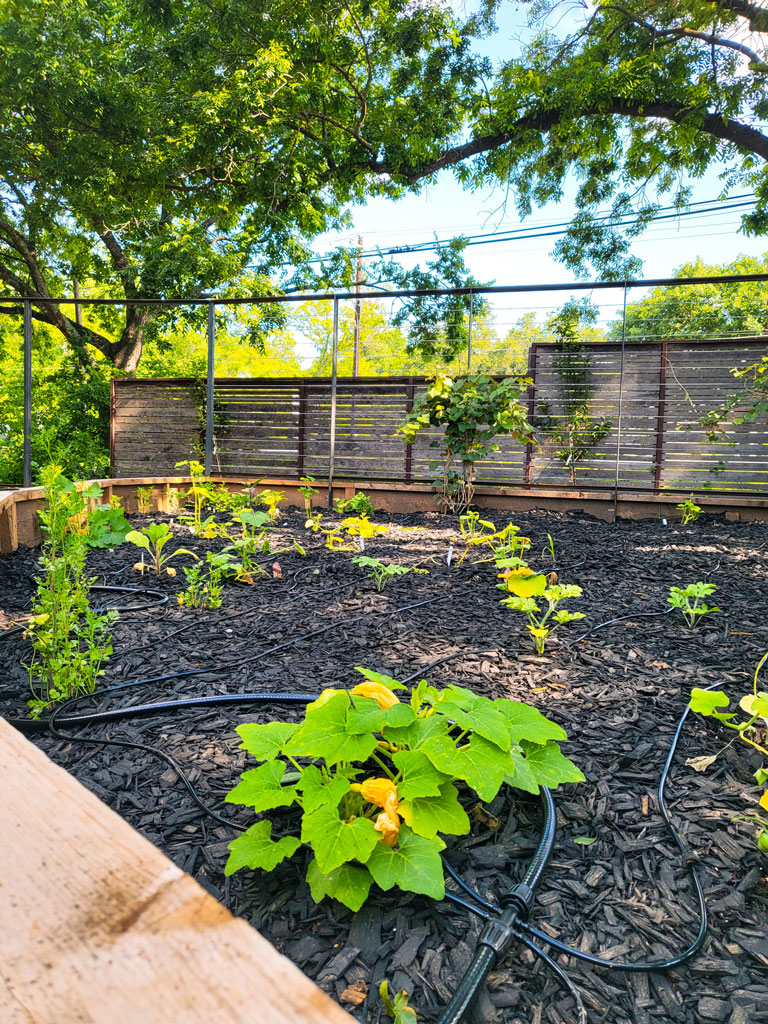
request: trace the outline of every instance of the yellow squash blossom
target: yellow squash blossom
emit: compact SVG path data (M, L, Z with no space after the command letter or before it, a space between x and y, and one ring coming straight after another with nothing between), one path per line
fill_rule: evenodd
M385 811L378 815L374 825L374 829L382 833L382 838L380 841L393 848L397 843L400 824L400 818L396 813L392 814Z
M354 696L360 696L375 700L384 711L401 702L390 689L379 683L370 681L366 681L355 686L350 692Z
M498 576L503 579L509 592L521 598L529 598L541 595L547 587L546 577L542 574L538 574L528 567L522 566L514 569L509 569Z
M397 805L397 786L387 778L375 778L366 780L361 784L352 784L351 789L361 794L365 800L383 808L386 806L388 800L394 799L394 808L396 811Z
M351 789L361 794L365 800L383 808L383 812L377 816L374 826L375 830L382 833L382 841L391 847L396 846L400 824L400 818L398 812L398 798L396 785L388 779L384 778L367 779L361 784L352 784Z

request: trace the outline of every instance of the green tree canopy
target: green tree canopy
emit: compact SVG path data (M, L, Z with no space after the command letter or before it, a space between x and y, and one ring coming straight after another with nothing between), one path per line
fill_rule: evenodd
M664 193L682 208L690 195L687 183L713 165L723 170L725 186L755 190L758 205L744 219L745 231L768 231L768 136L761 126L768 118L768 16L764 5L742 0L628 0L562 8L551 0L527 0L535 35L521 54L495 69L472 52L473 39L492 31L497 0L482 0L481 13L459 20L447 3L418 0L152 0L3 0L0 10L0 280L12 294L36 299L34 316L62 333L83 367L91 366L95 352L121 369L135 370L146 333L158 322L158 312L140 299L206 295L212 290L267 295L288 266L302 270L312 238L342 222L346 208L373 195L400 196L450 167L470 187L500 182L511 190L521 214L561 195L569 171L579 177L578 214L556 253L572 268L622 277L639 269L628 254L628 236L643 229ZM125 298L123 309L88 309L81 326L73 309L59 309L40 300L71 292L73 279ZM438 351L442 342L425 328L420 334ZM255 323L254 339L278 325ZM353 255L341 256L350 281Z
M470 55L467 34L445 6L390 0L248 0L3 0L0 26L0 281L15 294L36 299L72 293L72 279L104 286L128 303L122 310L89 310L81 327L73 311L37 301L33 316L59 329L85 367L93 362L92 348L120 368L135 370L146 330L158 314L137 299L200 296L214 288L269 295L272 274L286 263L297 265L307 258L309 241L340 222L343 206L375 193L401 194L402 185L372 171L384 143L397 160L405 142L414 154L431 139L458 131L481 63Z
M713 338L746 335L762 335L768 333L768 282L732 282L654 288L643 298L626 306L626 338L649 340L676 337ZM730 264L708 265L700 258L677 268L673 276L681 278L768 273L768 253L761 257L740 256ZM621 338L621 321L611 326L611 341Z

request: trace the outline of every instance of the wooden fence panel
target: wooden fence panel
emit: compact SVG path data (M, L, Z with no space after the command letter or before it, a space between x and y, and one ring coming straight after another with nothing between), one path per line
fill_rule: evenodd
M528 411L541 447L524 447L508 437L497 438L499 450L477 465L477 482L500 486L537 486L552 489L658 491L768 493L768 428L751 422L732 427L722 439L710 444L697 424L706 411L719 407L739 386L729 369L754 364L765 352L766 338L736 340L629 342L623 348L618 343L591 343L576 350L584 365L573 373L563 362L557 344L534 344L531 354L532 387ZM214 468L219 474L257 477L266 475L326 477L329 470L332 392L329 377L215 381L214 390ZM440 460L441 429L423 430L409 449L396 430L427 385L425 377L363 377L337 380L334 474L340 478L427 483L436 475L430 464ZM202 456L204 388L200 381L186 379L113 382L112 449L113 472L118 476L171 475L176 462ZM574 408L583 402L591 425L607 423L605 435L585 444L577 459L570 456L567 427Z

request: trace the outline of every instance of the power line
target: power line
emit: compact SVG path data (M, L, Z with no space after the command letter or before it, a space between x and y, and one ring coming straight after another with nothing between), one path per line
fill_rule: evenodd
M687 210L681 211L672 206L663 207L648 222L654 224L662 221L721 214L755 205L754 193L730 197L720 202L705 200L690 204ZM467 241L467 247L561 236L567 232L572 221L561 221L543 224L533 231L523 227L463 236ZM362 251L360 255L363 259L389 255L396 256L436 250L449 244L452 240L446 238ZM613 221L614 227L627 227L638 218L633 214L613 219L611 212L603 212L594 218L599 224ZM332 252L321 256L311 258L307 263L319 263L332 257Z

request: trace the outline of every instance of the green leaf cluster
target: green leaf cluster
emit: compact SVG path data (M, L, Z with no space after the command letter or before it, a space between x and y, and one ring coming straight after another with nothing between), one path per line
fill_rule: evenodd
M566 732L532 707L507 699L490 700L458 685L437 689L423 680L401 701L395 692L404 688L393 678L365 669L358 669L367 680L349 691L330 688L308 706L300 723L245 724L237 728L244 748L260 765L243 773L240 782L227 796L226 801L250 807L257 815L283 808L298 813L299 819L293 828L280 822L281 839L271 838L276 821L261 818L231 844L226 873L245 867L270 870L305 844L311 851L306 877L315 901L330 895L355 911L363 904L374 882L385 892L395 887L441 899L444 893L441 853L447 836L466 835L471 824L463 803L472 792L482 801L491 801L505 782L535 795L540 787L584 780L581 771L559 750Z
M724 691L694 688L688 705L691 710L705 717L715 718L729 729L736 731L738 738L768 759L768 747L765 743L765 729L768 725L768 691L758 689L758 680L761 669L768 661L768 652L759 661L754 672L752 692L743 695L739 701L739 706L745 717L740 717L738 713L726 710L730 705L730 699ZM734 821L746 821L758 825L757 844L759 850L768 854L768 787L768 768L762 767L753 773L756 783L764 789L757 802L760 812L737 816ZM707 760L715 761L717 754Z
M533 442L533 429L527 420L526 413L520 398L529 380L508 378L496 380L481 373L454 379L444 374L438 374L418 398L398 430L407 444L412 444L420 431L432 427L443 428L442 438L431 442L430 446L442 448L442 468L435 482L440 491L438 500L452 511L461 512L468 508L472 500L476 463L498 449L495 438L500 435L509 435L522 444Z
M690 628L695 628L704 616L720 611L719 607L710 607L702 600L716 591L716 585L699 581L682 588L674 586L670 588L668 602L672 607L680 610L686 622Z
M74 483L62 475L59 466L51 465L42 471L46 505L38 514L44 541L39 563L41 571L36 580L37 588L27 632L32 642L33 654L29 669L32 698L28 703L34 718L51 704L78 694L92 692L103 671L102 665L112 652L111 629L118 612L101 613L90 609L89 596L94 580L86 576L85 559L88 547L107 547L121 542L128 527L121 510L94 504L103 493L97 482L86 485Z

